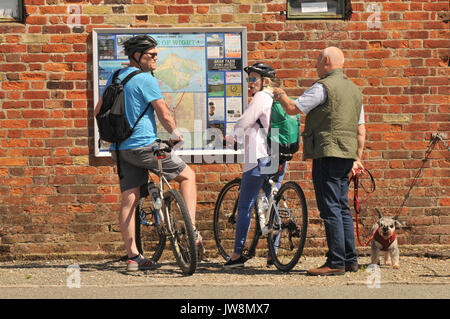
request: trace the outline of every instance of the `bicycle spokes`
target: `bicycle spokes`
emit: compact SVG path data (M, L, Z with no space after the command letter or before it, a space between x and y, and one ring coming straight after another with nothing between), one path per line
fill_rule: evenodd
M173 235L175 239L174 242L176 247L175 248L180 255L181 255L183 260L189 262L191 258L189 252L187 248L188 246L188 242L186 232L186 230L182 228L180 229L176 229L174 234Z
M269 236L268 241L271 255L273 256L274 263L277 268L283 271L289 271L294 267L301 255L306 238L307 214L306 201L303 192L298 184L292 182L288 182L279 189L279 194L276 198L276 205L271 214L270 222L274 230ZM274 231L278 228L278 231Z
M164 193L164 201L168 219L166 225L169 238L171 242L173 251L178 264L184 273L190 275L195 271L197 262L196 255L195 236L189 213L181 195L178 191L173 189Z

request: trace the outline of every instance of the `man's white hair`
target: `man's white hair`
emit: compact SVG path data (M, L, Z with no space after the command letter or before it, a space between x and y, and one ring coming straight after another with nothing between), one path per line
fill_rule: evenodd
M328 57L329 57L330 61L333 66L338 66L342 67L344 64L344 55L342 51L338 48L336 47L331 46L333 47L328 47L325 49L324 49L322 54L323 56L323 58Z

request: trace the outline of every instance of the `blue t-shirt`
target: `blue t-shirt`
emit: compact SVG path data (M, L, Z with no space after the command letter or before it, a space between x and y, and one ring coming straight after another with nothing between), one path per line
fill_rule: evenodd
M125 112L131 128L150 102L161 99L162 95L156 79L149 73L141 73L136 75L130 80L126 84L124 88ZM119 150L133 149L146 146L154 142L157 137L157 130L153 106L151 105L146 113L136 126L132 135L120 144ZM129 74L134 71L138 70L138 68L132 67L127 67L120 71L117 79L121 81ZM110 85L112 79L112 75L108 81L106 87ZM110 149L115 150L115 144L112 144Z

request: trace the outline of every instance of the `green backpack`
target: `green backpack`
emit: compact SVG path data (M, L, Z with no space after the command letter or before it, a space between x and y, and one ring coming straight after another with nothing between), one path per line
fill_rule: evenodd
M273 101L272 108L269 131L267 135L267 142L269 149L269 155L274 156L278 154L271 154L271 149L276 149L275 144L278 144L278 151L280 162L288 161L292 159L293 155L299 150L300 140L300 115L289 116L278 101ZM265 129L258 118L257 122L261 128ZM278 129L278 134L275 133L277 132L272 129Z

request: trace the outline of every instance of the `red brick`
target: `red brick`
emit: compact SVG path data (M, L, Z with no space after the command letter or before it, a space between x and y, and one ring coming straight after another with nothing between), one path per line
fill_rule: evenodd
M48 91L27 91L25 92L24 93L24 98L27 99L34 99L32 100L41 99L47 99L51 96L50 95Z
M0 44L0 53L15 53L26 52L26 46L21 44Z
M29 83L27 82L16 82L11 81L7 82L3 82L2 85L2 89L5 90L27 90L29 87Z
M429 17L429 13L427 12L406 12L403 14L404 20L409 20L418 21L427 20Z
M449 10L449 3L445 1L446 2L438 3L424 3L423 9L426 11L443 11L448 12Z
M67 6L61 6L54 5L50 6L43 6L40 8L40 12L42 15L51 14L55 14L64 15L68 13L69 11ZM69 0L68 2L70 2Z
M385 40L387 41L383 41L383 47L390 48L408 48L409 46L409 44L407 40Z
M168 13L171 14L193 14L194 12L194 7L192 6L169 6L168 9Z
M382 61L382 65L385 67L403 67L408 66L410 62L409 61L408 59L385 59Z
M44 70L50 72L61 72L70 71L72 68L71 64L65 63L48 63L44 65Z
M392 86L399 86L408 85L409 83L409 79L407 78L384 78L382 81L383 85Z
M33 25L46 25L47 23L47 18L44 16L30 16L26 18L26 24Z
M48 54L26 54L21 56L21 61L29 63L30 62L45 62L49 61L50 57Z
M408 11L409 7L409 4L407 3L398 3L393 2L395 3L383 3L382 5L383 11Z
M71 45L57 44L52 44L50 45L43 45L42 47L42 51L46 53L60 53L71 52L72 50L70 46Z
M450 40L424 40L424 48L449 48L450 46Z

